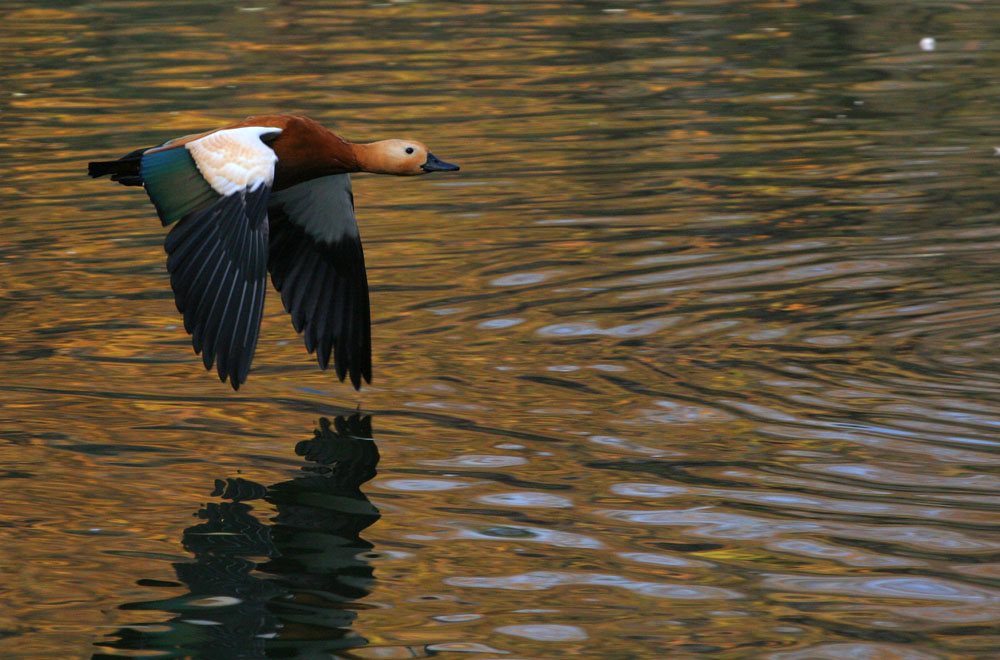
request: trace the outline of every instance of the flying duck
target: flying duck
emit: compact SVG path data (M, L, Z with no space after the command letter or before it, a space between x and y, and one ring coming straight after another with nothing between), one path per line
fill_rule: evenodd
M371 383L371 342L368 286L349 173L366 172L407 176L460 169L435 157L420 141L394 138L366 144L349 142L307 117L283 114L254 116L219 129L178 138L153 148L139 149L113 161L89 162L90 177L108 176L126 186L144 186L164 226L176 223L164 240L174 298L196 353L201 353L206 370L217 364L218 375L236 390L246 381L259 333L268 271L297 332L303 333L308 353L316 352L320 368L327 369L332 354L336 373L342 382L348 374L355 389L360 389L362 379Z

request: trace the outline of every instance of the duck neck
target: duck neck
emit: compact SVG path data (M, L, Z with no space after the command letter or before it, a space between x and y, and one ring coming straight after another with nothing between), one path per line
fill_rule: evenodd
M388 168L388 164L383 154L379 148L380 142L374 142L370 143L352 143L353 150L358 163L359 171L383 174L393 174Z

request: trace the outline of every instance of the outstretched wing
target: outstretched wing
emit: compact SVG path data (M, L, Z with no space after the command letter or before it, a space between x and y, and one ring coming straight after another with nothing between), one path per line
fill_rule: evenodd
M316 351L318 363L323 370L328 367L332 353L338 378L343 381L348 373L355 389L360 389L361 379L371 383L371 340L369 295L362 246L355 215L349 174L337 174L310 180L273 193L269 201L270 233L269 268L274 286L280 292L285 309L290 313L295 330L303 333L307 352Z
M148 150L142 157L139 174L164 226L177 222L166 238L167 265L178 310L183 314L185 329L191 334L195 353L201 353L207 370L216 362L219 377L237 389L246 380L259 333L266 287L268 240L267 206L273 180L276 155L262 140L273 138L281 129L262 127L245 127L218 131L180 146Z

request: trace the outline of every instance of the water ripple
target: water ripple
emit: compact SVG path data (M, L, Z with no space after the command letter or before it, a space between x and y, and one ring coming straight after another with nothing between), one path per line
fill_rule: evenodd
M991 3L869 3L860 11L811 3L337 3L310 0L237 8L219 1L142 3L129 13L116 4L8 1L3 8L0 281L0 481L7 484L0 529L10 528L0 656L74 657L110 624L131 632L124 639L218 637L247 657L305 654L296 642L365 657L465 653L541 657L719 657L986 660L995 657L1000 545L1000 291L995 283L1000 224L996 203L996 15ZM276 109L306 113L356 141L411 134L463 168L451 178L357 176L354 185L372 296L375 379L358 394L315 366L271 295L249 383L234 396L201 370L171 298L159 224L142 193L86 178L85 163ZM167 627L142 629L120 594L175 608L174 564L191 571L180 529L212 484L243 474L274 484L301 467L296 449L316 417L356 410L373 412L381 476L365 486L383 515L366 533L371 552L320 544L315 534L285 539L323 567L343 556L352 568L330 586L317 567L306 600L337 600L322 589L372 589L338 620L306 620L303 601L276 603L300 622L275 637L240 637L263 610L213 626L199 613ZM197 598L217 623L253 599L225 588L242 563L220 565ZM335 523L326 501L321 513L257 507L259 517Z
M465 577L454 577L445 579L447 583L463 587L486 589L531 590L546 590L561 586L580 585L621 588L643 596L658 598L688 600L711 599L732 599L744 597L738 592L724 588L685 584L672 584L656 582L637 582L620 576L552 571L536 571L528 573L499 578Z

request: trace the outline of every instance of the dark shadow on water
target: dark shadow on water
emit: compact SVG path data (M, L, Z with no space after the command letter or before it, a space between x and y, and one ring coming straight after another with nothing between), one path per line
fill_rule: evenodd
M373 569L365 557L374 547L359 535L381 516L359 487L375 476L379 453L372 437L370 417L355 416L321 420L313 438L298 443L294 451L308 461L299 477L269 486L242 479L217 480L214 495L225 501L208 503L196 513L201 522L184 530L183 547L194 555L194 561L173 564L179 583L139 579L141 587L188 588L187 594L164 599L127 603L120 609L174 613L168 622L122 627L111 635L114 639L97 644L107 651L93 654L92 660L126 657L139 657L178 658L220 659L277 657L284 658L319 657L336 650L364 646L368 642L350 629L374 580ZM276 508L278 514L264 523L254 515L250 501L265 500Z

